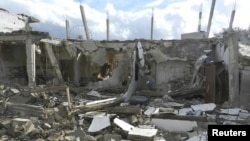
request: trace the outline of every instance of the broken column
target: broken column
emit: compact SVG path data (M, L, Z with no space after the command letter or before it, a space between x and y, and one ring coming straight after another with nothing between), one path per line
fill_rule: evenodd
M36 84L35 78L36 72L35 65L36 67L35 58L35 51L36 45L32 43L31 35L28 32L26 42L26 55L27 57L26 64L28 79L28 85L34 87Z
M238 54L238 34L235 32L230 32L229 35L228 43L229 57L229 65L228 69L229 77L229 99L230 105L234 107L238 107L240 103L239 88L239 77Z
M57 79L60 81L58 82L63 82L63 80L61 72L56 58L55 57L53 50L51 45L47 43L45 43L45 48L47 52L50 62L56 73L57 77Z

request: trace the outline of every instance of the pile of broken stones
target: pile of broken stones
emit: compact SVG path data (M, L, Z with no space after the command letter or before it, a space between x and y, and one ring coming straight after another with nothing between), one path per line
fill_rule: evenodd
M0 85L0 99L1 103L0 116L0 141L92 141L181 141L185 140L190 141L207 141L207 126L210 124L250 124L249 120L250 114L248 110L241 108L232 108L225 106L217 105L213 103L204 103L201 98L185 99L174 99L166 93L162 96L146 96L134 95L129 102L124 102L121 98L122 93L108 93L107 91L91 90L84 88L79 88L68 86L56 86L52 87L42 86L33 89L28 87L20 86L14 86ZM148 91L148 93L152 92L152 95L158 91ZM117 92L121 92L119 89Z

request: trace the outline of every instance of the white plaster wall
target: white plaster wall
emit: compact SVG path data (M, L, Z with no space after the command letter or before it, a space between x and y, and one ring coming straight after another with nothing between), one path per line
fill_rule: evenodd
M169 81L184 77L189 71L189 70L188 66L187 68L188 62L182 61L168 61L161 63L157 64L157 69L156 80L156 84L159 84L165 82L169 82Z
M0 20L1 18L0 27L0 32L4 32L5 33L9 32L16 31L23 29L24 29L25 25L25 23L26 17L19 15L12 14L6 11L0 10Z

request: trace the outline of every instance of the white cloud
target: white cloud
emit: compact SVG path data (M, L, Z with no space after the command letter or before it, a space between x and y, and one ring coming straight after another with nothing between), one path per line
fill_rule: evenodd
M156 0L152 2L145 5L145 7L155 7L160 5L165 1L163 0Z
M115 9L113 4L111 3L107 3L107 6L106 4L105 10L107 10L109 15L114 16L117 14L116 9Z
M211 4L212 0L181 0L168 2L163 0L152 0L147 3L140 2L141 7L136 6L132 8L132 11L129 11L130 7L126 8L118 9L115 7L120 7L121 1L118 4L111 1L103 1L99 0L98 2L103 2L104 7L103 8L87 5L86 1L82 1L82 3L77 2L73 0L10 0L6 1L0 1L1 8L3 8L13 13L23 13L37 18L42 22L35 25L35 29L42 29L54 36L65 37L65 19L70 20L70 27L72 28L76 26L83 25L80 10L80 4L84 6L85 15L87 19L88 27L93 39L100 40L106 39L106 22L107 12L108 10L110 21L110 39L122 40L140 38L150 39L151 11L153 6L154 10L154 39L179 39L181 34L182 33L193 32L197 31L198 21L198 15L201 2L203 3L202 30L206 31ZM216 5L212 22L211 33L219 32L223 28L227 28L229 23L231 11L235 0L222 0L216 1ZM250 21L247 14L248 10L248 5L250 5L250 1L242 0L237 0L236 9L236 13L234 23L234 27L248 28ZM130 2L126 0L126 5L131 5L132 4L137 5L137 0Z

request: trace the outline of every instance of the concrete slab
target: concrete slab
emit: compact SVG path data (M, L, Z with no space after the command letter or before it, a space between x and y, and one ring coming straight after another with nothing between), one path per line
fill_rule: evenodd
M184 106L185 105L180 103L174 102L166 102L168 103L163 103L163 106L168 108L177 107L179 108Z
M179 109L178 115L186 115L190 112L194 110L191 108L181 108L183 109Z
M149 102L149 98L145 96L132 96L130 100L130 104L137 105L138 104L147 105Z
M238 108L231 108L229 109L220 109L220 113L224 114L233 115L239 115L239 114L242 109Z
M203 135L198 135L200 136L194 136L190 138L187 140L185 141L207 141L207 136Z
M101 117L94 117L94 118L91 123L90 127L88 128L88 132L96 132L100 131L105 128L110 126L111 125L109 117L105 116Z
M152 114L152 112L153 114L156 109L155 107L147 107L147 110L143 113L148 116Z
M201 104L195 105L191 105L191 108L195 111L200 111L198 110L203 111L213 111L216 107L217 106L213 103L208 103L206 104Z
M15 94L19 93L21 92L17 89L13 88L9 89Z
M198 126L197 123L198 122L193 121L181 120L177 120L161 119L154 119L154 118L150 121L149 125L150 124L154 125L160 129L164 130L165 131L182 131L186 132L194 130L193 129L193 128Z
M238 119L238 116L226 115L220 115L219 118L227 120L233 120L234 121Z
M135 141L143 140L144 141L151 141L156 134L157 134L158 130L159 129L142 129L135 127L133 130L129 131L128 135L128 139Z
M239 119L248 119L250 117L250 113L246 112L239 112Z
M125 131L129 132L130 131L134 129L135 127L129 124L124 121L117 118L115 118L114 121L114 123Z

